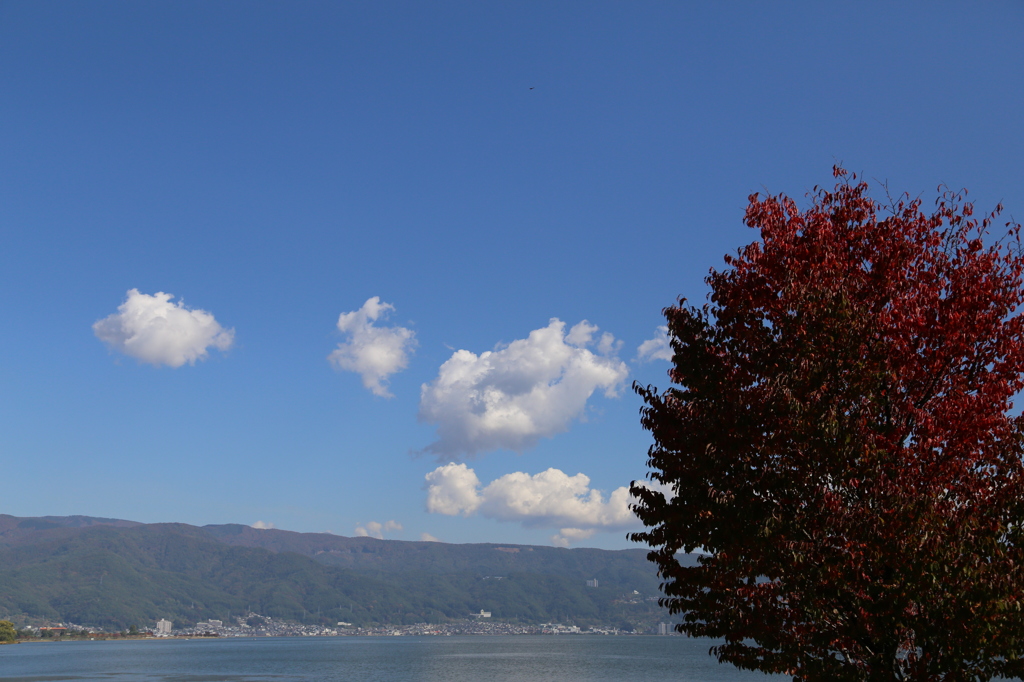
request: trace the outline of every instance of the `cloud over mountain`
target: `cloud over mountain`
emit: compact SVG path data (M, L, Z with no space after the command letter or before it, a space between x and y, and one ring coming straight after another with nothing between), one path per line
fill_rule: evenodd
M534 445L540 439L568 430L570 423L583 414L587 401L596 389L603 389L606 396L614 396L627 374L627 366L614 355L620 345L611 334L604 333L596 344L597 354L591 351L597 327L584 320L565 333L565 323L553 317L548 326L531 332L528 337L479 355L467 350L456 351L440 368L437 378L421 387L420 420L437 424L438 440L425 449L441 457L469 455L501 448L522 451Z
M389 376L408 367L409 355L416 345L415 334L412 330L398 326L376 326L375 322L394 310L394 306L383 302L376 296L367 300L359 310L340 314L337 324L337 329L348 337L327 358L337 369L355 372L361 375L363 386L380 397L393 397L385 385Z
M399 531L403 530L403 526L399 523L393 520L389 520L384 523L373 521L366 523L365 526L357 526L354 531L356 537L372 537L378 539L383 539L383 532Z
M514 521L531 528L540 527L557 528L560 532L551 538L555 544L564 546L571 542L586 539L598 531L611 531L637 527L640 523L629 508L632 499L626 486L615 489L606 499L599 490L590 489L590 478L581 473L571 476L553 467L532 476L523 472L505 474L483 487L474 470L463 463L448 463L427 474L427 511L434 513L469 516L475 514L501 521Z
M225 351L233 344L234 329L225 329L217 322L212 314L204 310L186 308L182 300L172 304L173 294L158 292L154 295L143 294L133 288L127 292L126 300L118 308L118 312L94 323L92 328L95 335L112 349L146 363L175 367L205 359L210 347Z

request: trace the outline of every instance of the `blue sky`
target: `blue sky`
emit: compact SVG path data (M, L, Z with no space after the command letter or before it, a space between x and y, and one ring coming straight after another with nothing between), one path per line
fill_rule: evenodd
M621 488L644 475L647 445L630 382L666 384L667 361L637 355L678 295L702 302L706 271L756 235L740 223L748 194L761 191L801 197L816 184L829 184L834 163L930 201L938 184L967 188L981 209L1003 200L1009 215L1023 216L1024 5L1017 3L421 3L37 2L0 2L0 441L3 514L108 516L153 522L273 524L284 529L461 542L494 541L622 548L630 525Z

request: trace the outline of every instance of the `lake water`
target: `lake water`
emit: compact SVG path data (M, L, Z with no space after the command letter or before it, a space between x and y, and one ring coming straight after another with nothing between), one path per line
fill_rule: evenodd
M114 681L175 682L266 682L319 681L528 682L534 681L585 682L669 679L695 682L766 679L761 673L743 672L719 663L708 654L710 642L677 636L556 636L291 638L35 643L0 646L0 682Z

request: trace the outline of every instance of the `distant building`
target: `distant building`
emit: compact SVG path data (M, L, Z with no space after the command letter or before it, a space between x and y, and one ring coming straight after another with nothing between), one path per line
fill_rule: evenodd
M217 628L223 627L223 622L220 620L211 619L207 622L210 627L219 627Z
M591 579L586 581L586 585L587 587L596 588L600 585L597 579Z
M480 619L481 618L491 618L491 612L482 610L476 614L471 614L472 617Z
M662 622L658 626L658 635L669 635L669 624Z
M156 634L159 636L166 636L171 634L172 626L172 621L162 619L157 621L156 628Z

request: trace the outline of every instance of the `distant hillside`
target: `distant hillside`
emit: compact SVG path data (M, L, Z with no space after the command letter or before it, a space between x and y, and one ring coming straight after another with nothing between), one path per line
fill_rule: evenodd
M465 572L499 576L512 572L523 572L570 577L584 580L596 578L601 582L656 592L658 583L653 567L646 559L646 551L641 549L613 551L585 548L570 549L539 546L487 544L451 544L435 542L414 542L346 537L323 533L301 533L272 529L260 529L234 524L203 527L211 536L229 545L262 548L277 552L287 551L302 554L326 565L348 568L361 572L403 573L408 572L443 574Z
M330 623L342 620L357 624L435 622L462 618L483 608L498 618L529 623L552 621L620 625L655 621L665 616L648 597L656 597L658 579L643 550L612 551L511 545L408 542L254 529L240 524L197 527L181 524L150 524L78 516L20 518L0 514L0 615L58 620L111 628L148 625L163 617L173 620L178 627L211 618L226 620L249 611L296 621ZM599 588L585 587L586 579L598 578Z

